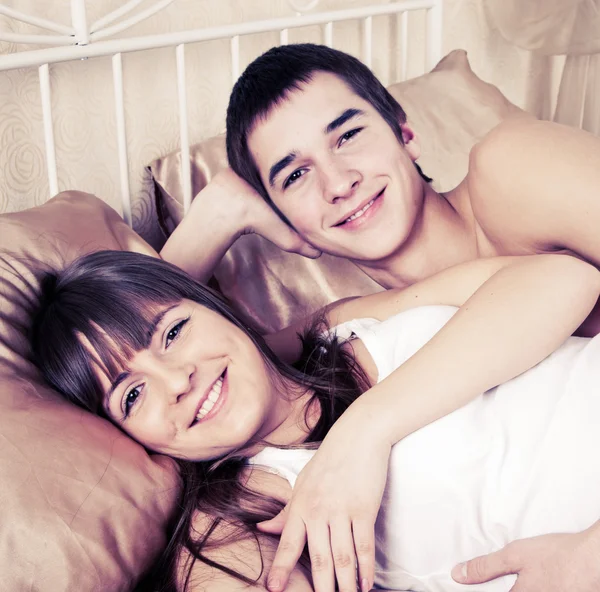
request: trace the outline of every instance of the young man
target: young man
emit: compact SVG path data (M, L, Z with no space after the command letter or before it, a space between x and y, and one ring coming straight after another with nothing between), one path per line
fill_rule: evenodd
M322 251L349 259L384 287L404 287L450 266L480 257L553 252L573 253L600 266L600 234L595 230L600 219L599 180L600 139L583 132L546 122L519 119L501 124L472 150L468 176L448 194L437 194L416 165L420 147L401 107L363 64L350 56L322 46L290 45L270 50L250 65L232 91L227 120L228 157L233 170L217 175L162 251L200 279L207 279L221 257L240 235L256 231L285 249L315 257ZM193 249L193 238L201 239L202 253Z
M436 193L415 163L419 155L419 143L400 106L362 63L348 55L321 46L295 45L272 49L250 65L232 91L227 120L228 159L233 170L217 175L168 242L161 254L200 279L206 279L227 249L242 234L256 231L285 249L316 257L320 251L349 259L384 287L404 287L456 265L486 257L551 253L572 254L600 267L600 140L586 133L545 122L517 120L501 124L472 150L467 178L448 194ZM561 565L583 565L600 550L600 526L584 534L534 540L466 566L467 582L474 583L506 573L520 573L519 590L562 590L565 586L547 581L539 564L540 557L552 557L552 568L559 571ZM274 561L270 590L282 590L295 561L297 544L289 545L289 535ZM576 592L596 588L600 567L570 577L568 587ZM597 334L595 314L581 333ZM568 579L564 571L554 574L556 583Z

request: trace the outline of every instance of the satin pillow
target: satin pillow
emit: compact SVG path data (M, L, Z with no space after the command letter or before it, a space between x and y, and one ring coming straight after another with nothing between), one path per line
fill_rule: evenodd
M177 501L179 485L173 462L163 457L152 457L108 421L98 418L61 400L58 394L46 387L31 363L26 333L29 321L29 300L36 297L26 284L37 285L36 278L27 271L32 259L56 267L86 252L107 248L140 251L151 255L156 253L129 228L115 211L92 195L67 191L40 207L0 217L0 435L0 569L2 590L48 590L66 592L129 591L164 546L167 523Z
M438 191L450 190L466 176L470 148L491 129L507 117L525 115L523 111L509 101L498 88L479 79L473 72L464 50L455 50L446 56L431 72L420 77L390 86L389 90L405 109L408 119L419 137L422 153L419 163L425 173L434 179L434 186ZM251 235L242 237L225 256L215 271L221 290L236 306L246 320L264 332L274 331L290 324L329 302L348 296L367 294L382 289L378 285L348 261L325 255L314 261L282 251L261 237ZM149 168L155 182L157 207L162 225L168 235L183 217L183 193L180 174L181 152L176 151L151 163ZM192 191L195 196L219 169L226 166L225 137L221 135L191 147Z

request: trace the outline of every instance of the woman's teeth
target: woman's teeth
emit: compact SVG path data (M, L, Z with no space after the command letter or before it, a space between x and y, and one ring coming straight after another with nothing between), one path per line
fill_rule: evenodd
M208 396L202 405L196 417L197 421L203 419L209 412L213 407L218 400L220 396L222 388L223 383L223 379L221 376L214 384Z
M360 210L356 212L345 220L345 223L353 220L360 217L361 216L372 206L375 200L375 198L369 202Z

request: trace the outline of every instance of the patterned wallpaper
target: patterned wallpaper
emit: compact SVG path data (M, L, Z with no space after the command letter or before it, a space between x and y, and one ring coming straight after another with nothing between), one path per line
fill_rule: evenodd
M120 211L120 199L113 90L110 57L93 59L50 66L51 91L60 190L77 189L95 194ZM145 167L152 160L179 147L175 53L170 48L124 55L126 128L128 135L129 171L133 205L134 227L155 246L160 246L161 237L154 220L152 189ZM506 42L491 25L482 0L444 0L443 53L456 48L466 48L474 71L483 79L498 86L513 102L544 118L551 117L561 63L560 59L537 57ZM44 150L38 74L35 68L0 73L0 213L21 210L44 202L49 196ZM223 131L226 102L231 85L228 41L198 43L186 49L190 141L195 142ZM148 34L292 15L295 13L286 0L177 0L160 13L119 35L123 36ZM386 84L399 80L400 45L397 41L399 28L397 17L378 17L374 19L373 69ZM70 0L4 0L4 4L26 13L70 24ZM408 77L424 72L425 13L414 13L409 17ZM361 30L358 21L334 26L334 46L360 56ZM277 34L241 38L241 68L260 53L279 41ZM88 21L92 22L123 4L116 0L87 1ZM316 10L328 10L381 3L386 0L321 0ZM0 31L37 34L41 30L0 16ZM290 41L322 41L319 26L290 31ZM0 42L0 53L28 50L28 46Z

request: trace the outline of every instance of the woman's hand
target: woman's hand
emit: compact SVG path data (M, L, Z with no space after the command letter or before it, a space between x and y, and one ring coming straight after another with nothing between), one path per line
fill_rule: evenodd
M375 553L374 526L385 486L391 445L378 435L376 421L349 409L332 428L311 460L299 474L290 502L280 514L270 521L258 525L261 530L282 536L267 581L267 587L272 592L285 590L291 572L295 566L307 541L310 556L314 590L318 592L333 592L337 581L340 592L368 592L373 585Z

